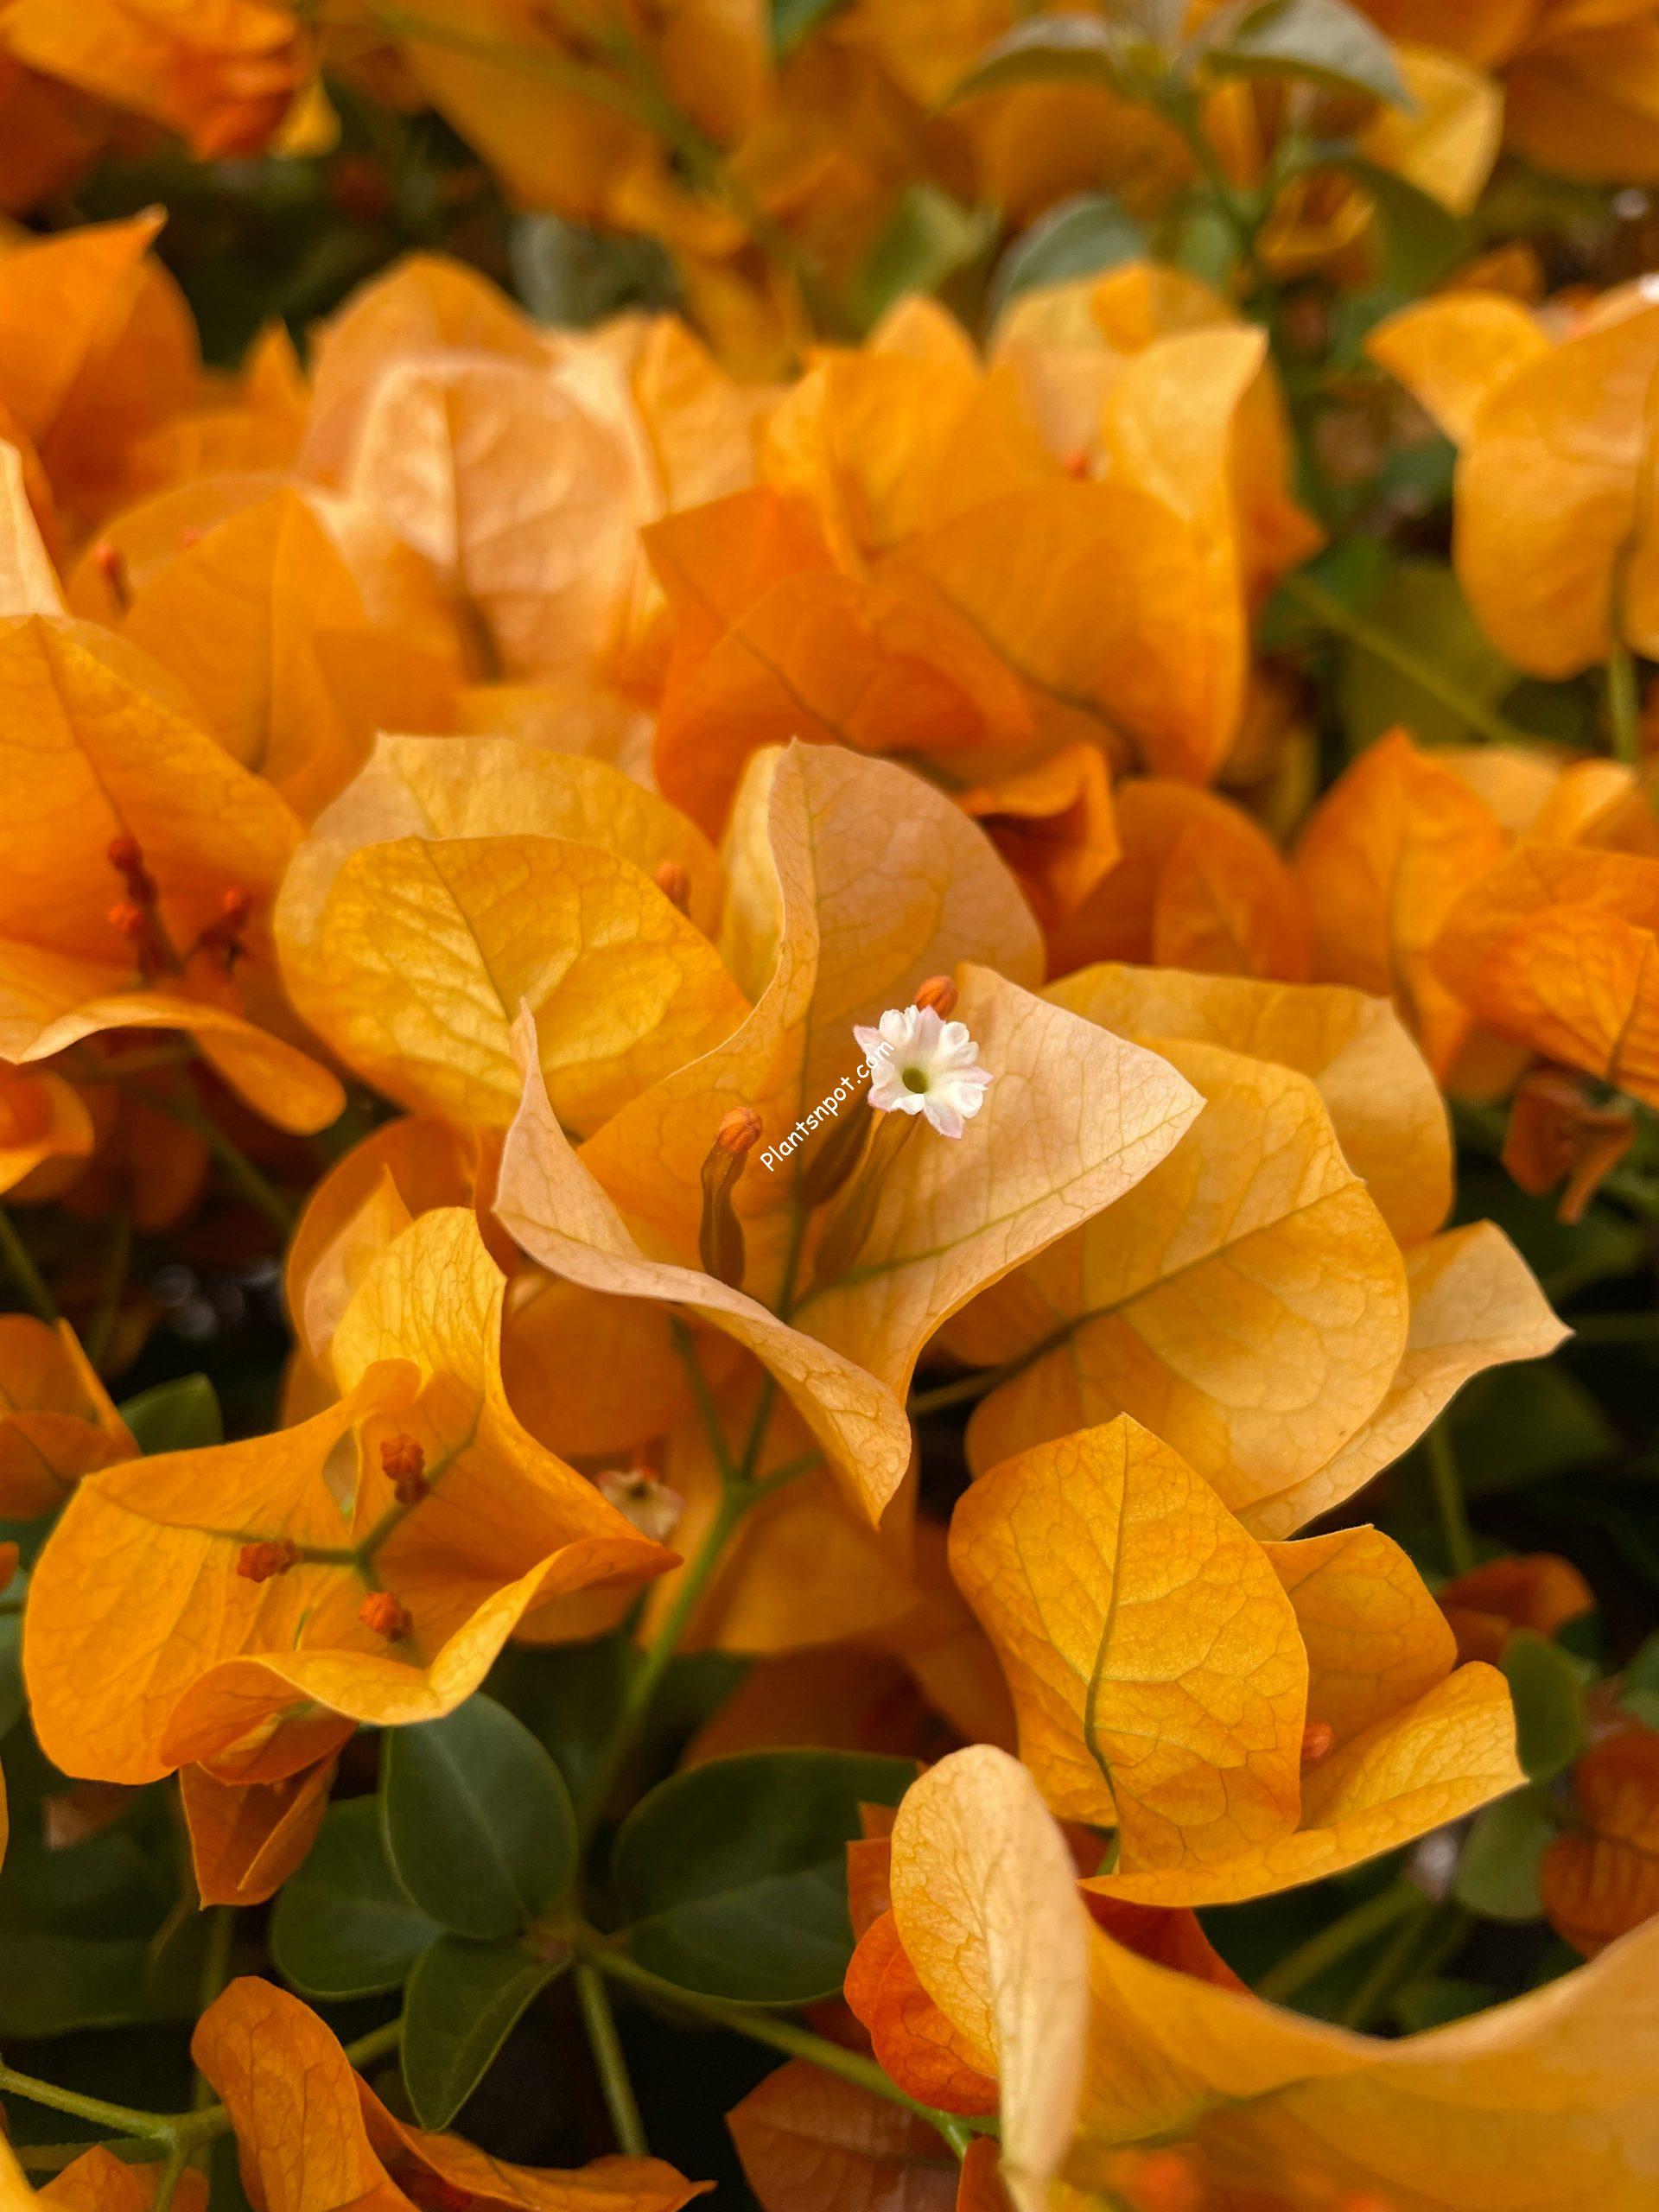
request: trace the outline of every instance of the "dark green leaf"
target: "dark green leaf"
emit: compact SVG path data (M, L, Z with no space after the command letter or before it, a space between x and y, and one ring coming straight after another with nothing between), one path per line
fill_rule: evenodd
M1580 1671L1571 1658L1548 1638L1522 1628L1510 1634L1500 1662L1510 1686L1516 1708L1518 1760L1533 1781L1548 1781L1578 1757L1586 1741Z
M1112 268L1145 254L1148 247L1143 228L1114 195L1105 193L1080 194L1058 203L1029 227L1001 258L991 287L987 313L994 322L1012 299L1029 289L1063 283Z
M1538 1885L1538 1867L1542 1851L1559 1832L1541 1790L1522 1790L1483 1808L1471 1822L1460 1854L1454 1885L1456 1900L1468 1910L1491 1920L1523 1923L1543 1917Z
M846 0L772 0L771 16L773 51L781 60L797 49L831 16L846 4Z
M401 2053L404 2080L416 2117L429 2131L447 2127L486 2073L530 2001L567 1965L569 1954L537 1957L516 1939L483 1944L445 1936L423 1954L408 1980Z
M1605 1455L1616 1444L1615 1432L1592 1395L1560 1366L1541 1363L1478 1379L1452 1412L1452 1432L1463 1485L1469 1497L1480 1497L1516 1488L1573 1467L1587 1465Z
M1403 109L1415 105L1387 38L1344 0L1263 0L1234 18L1220 34L1205 41L1205 58L1217 71L1229 74L1300 77L1340 90L1366 92Z
M845 1884L845 1844L860 1835L859 1803L896 1804L915 1774L912 1762L831 1751L805 1751L748 1754L709 1762L669 1778L634 1808L616 1838L614 1869L632 1950L643 1965L680 1986L745 2002L793 2005L829 1994L840 1986L852 1947Z
M383 1758L382 1796L391 1862L409 1897L442 1926L484 1941L516 1934L568 1889L575 1872L577 1837L569 1793L547 1751L512 1713L479 1694L440 1721L386 1732Z
M1649 1637L1637 1651L1625 1671L1619 1701L1621 1707L1649 1727L1659 1728L1659 1633Z
M987 210L970 210L931 184L916 184L904 190L856 281L856 295L866 321L874 323L902 297L912 294L930 295L954 274L987 252L995 236L996 220Z
M1364 188L1371 198L1379 234L1382 285L1388 293L1404 298L1415 296L1436 285L1472 251L1473 234L1469 226L1439 200L1397 173L1356 156L1347 156L1336 164Z
M222 1444L224 1433L219 1404L213 1384L207 1376L198 1373L153 1387L124 1402L118 1409L144 1456L184 1450L207 1448Z
M410 1903L389 1864L378 1805L366 1797L332 1807L307 1859L283 1888L274 1910L270 1935L272 1958L285 1978L308 1998L333 2001L374 1994L399 1986L422 1952L441 1934L437 1924Z
M1122 90L1128 44L1122 29L1088 15L1053 15L1030 18L991 44L951 95L953 100L1031 83L1084 80Z

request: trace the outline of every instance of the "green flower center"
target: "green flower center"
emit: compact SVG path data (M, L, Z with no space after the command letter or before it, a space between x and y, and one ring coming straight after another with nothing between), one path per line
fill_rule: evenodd
M930 1087L928 1074L924 1069L912 1066L901 1070L901 1079L906 1090L914 1093L925 1094Z

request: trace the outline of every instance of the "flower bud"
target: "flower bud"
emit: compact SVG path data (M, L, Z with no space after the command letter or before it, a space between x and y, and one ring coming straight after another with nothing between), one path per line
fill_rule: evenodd
M690 886L689 873L683 864L671 859L660 862L653 873L653 880L667 899L683 913L688 910Z
M919 986L912 1002L918 1008L935 1010L942 1021L951 1018L958 1001L959 994L954 981L947 976L938 975L927 979Z
M302 1555L298 1547L289 1539L255 1541L244 1545L238 1554L236 1571L240 1577L259 1584L285 1573L299 1562Z
M410 1634L413 1624L409 1610L390 1592L378 1591L370 1593L359 1608L357 1618L361 1624L391 1643L402 1641Z
M855 1097L811 1155L802 1172L798 1186L800 1201L808 1211L827 1203L845 1187L862 1161L878 1118L869 1110L867 1097Z
M723 1117L702 1167L702 1211L699 1233L699 1253L704 1272L733 1287L741 1287L746 1266L745 1240L731 1196L742 1173L747 1158L761 1135L761 1117L750 1107L734 1108Z
M3 1592L13 1580L18 1567L20 1555L18 1546L14 1542L0 1544L0 1592Z
M752 1150L762 1134L763 1126L760 1116L753 1107L742 1106L729 1110L720 1122L715 1141L716 1147L724 1154L741 1158Z
M886 1174L918 1123L915 1116L891 1115L883 1116L870 1141L863 1167L827 1224L815 1257L813 1287L833 1283L853 1267L873 1225Z

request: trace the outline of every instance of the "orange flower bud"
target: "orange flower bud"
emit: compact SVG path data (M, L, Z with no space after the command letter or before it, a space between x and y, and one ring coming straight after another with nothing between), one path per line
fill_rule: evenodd
M1603 1179L1621 1162L1636 1141L1637 1127L1633 1112L1622 1102L1597 1107L1585 1082L1561 1071L1541 1070L1525 1077L1515 1093L1501 1160L1521 1189L1535 1197L1565 1181L1557 1216L1572 1226L1581 1219Z
M1334 1744L1334 1730L1329 1722L1311 1721L1304 1728L1300 1753L1301 1764L1305 1766L1317 1764L1328 1756Z
M196 942L195 950L219 954L228 970L245 950L242 939L251 909L251 900L245 890L233 887L221 893L219 918L203 930Z
M424 1451L419 1441L409 1434L401 1433L384 1440L379 1447L382 1470L391 1482L397 1503L406 1505L416 1504L429 1494L430 1485L424 1475Z
M412 1630L412 1618L407 1608L391 1592L378 1591L369 1594L359 1607L357 1618L361 1624L391 1642L398 1642L408 1637Z
M689 873L682 863L673 861L664 861L653 871L653 881L674 906L683 912L687 912L690 887Z
M935 1010L942 1021L950 1019L957 1003L959 995L954 980L941 974L925 980L915 994L912 1002L918 1008Z
M237 1569L238 1575L257 1584L288 1573L301 1559L300 1548L289 1539L257 1541L243 1546L238 1554Z
M728 1156L741 1157L747 1154L760 1139L763 1126L760 1115L751 1106L734 1108L723 1117L716 1134L715 1145L718 1150Z
M124 900L112 905L108 911L108 918L111 925L123 935L137 943L148 936L149 926L149 915L134 901Z

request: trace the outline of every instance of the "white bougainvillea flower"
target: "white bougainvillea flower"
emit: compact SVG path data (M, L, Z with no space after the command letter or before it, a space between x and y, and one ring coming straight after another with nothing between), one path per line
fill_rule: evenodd
M977 1063L977 1046L963 1021L944 1020L933 1007L912 1006L885 1011L877 1027L855 1026L855 1036L874 1072L868 1099L874 1109L924 1116L940 1135L960 1139L969 1120L977 1114L993 1075Z

